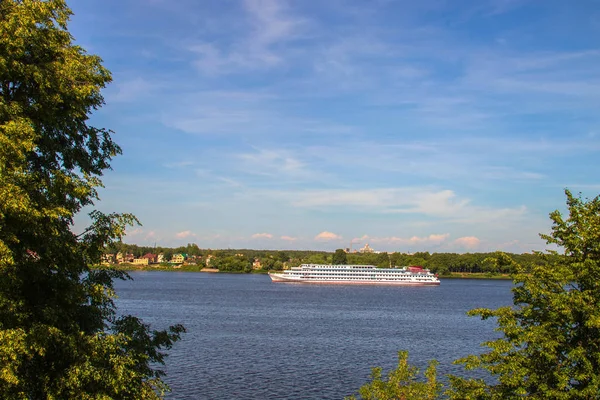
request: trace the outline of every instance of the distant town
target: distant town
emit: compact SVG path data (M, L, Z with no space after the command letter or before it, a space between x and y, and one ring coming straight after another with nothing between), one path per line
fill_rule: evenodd
M216 256L212 254L208 254L204 256L195 254L179 253L174 253L169 256L165 253L160 253L156 254L151 252L146 253L138 257L132 252L118 252L116 253L107 253L102 255L101 264L106 266L113 265L130 264L136 266L147 266L155 264L169 265L178 268L184 265L203 265L209 268L211 262ZM345 253L364 254L383 254L382 252L374 250L367 242L362 248L353 250L350 248L343 249ZM258 270L263 269L260 257L252 259L252 270ZM235 257L245 257L246 254L236 252ZM384 254L394 254L392 253L383 253Z

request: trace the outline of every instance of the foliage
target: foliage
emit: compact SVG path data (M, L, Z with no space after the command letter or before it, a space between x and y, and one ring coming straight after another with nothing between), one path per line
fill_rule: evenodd
M324 253L314 253L316 254L311 254L309 257L304 260L305 263L314 264L329 264L329 257Z
M482 319L496 318L503 337L486 343L489 351L479 356L471 356L459 361L465 364L468 369L483 368L498 378L497 384L487 386L482 380L470 380L452 377L451 397L457 399L515 399L519 398L542 399L589 399L600 398L600 289L600 197L585 201L572 195L567 189L566 193L569 215L565 220L558 210L549 214L553 223L551 235L540 235L549 244L557 246L562 252L553 252L552 265L533 265L529 269L505 257L500 257L500 262L511 265L515 272L513 295L514 307L502 307L496 310L482 309L471 310L470 315L479 315Z
M373 368L371 376L372 381L362 386L359 390L360 399L371 400L432 400L438 398L442 388L442 384L437 381L436 369L437 361L431 361L424 374L426 379L424 382L417 379L419 371L416 367L409 365L408 360L408 352L401 350L398 354L398 364L397 368L389 373L387 380L382 380L382 369L379 367ZM356 399L353 395L350 399Z
M335 265L342 265L347 264L347 257L346 252L342 249L337 249L333 255L332 258L332 264Z
M253 261L242 255L232 255L234 256L220 257L216 257L211 260L210 267L219 269L219 271L228 272L241 272L248 273L252 271L252 262Z
M120 240L126 225L138 222L132 215L90 213L92 225L79 236L71 231L74 216L85 206L91 206L96 198L102 172L110 167L110 160L122 151L111 139L111 131L89 125L89 114L104 103L100 90L112 79L98 56L87 54L83 48L75 45L67 27L70 11L63 0L0 0L0 398L145 398L156 398L168 388L161 380L162 372L150 367L165 360L162 349L168 349L184 330L177 325L165 331L152 331L138 319L130 316L117 317L113 301L113 278L128 279L123 272L107 270L92 271L88 265L99 262L104 245Z
M420 265L438 274L449 276L453 273L487 273L491 277L501 274L506 274L510 272L510 264L498 264L487 262L495 253L468 253L464 254L450 253L434 253L430 254L426 252L409 254L395 252L391 254L381 253L346 253L346 264L367 265L376 265L382 267ZM221 250L201 249L194 243L174 248L155 246L141 246L119 242L115 242L105 248L105 253L109 254L122 253L130 253L138 257L147 253L162 254L169 260L173 254L179 253L200 256L204 259L209 255L225 257L241 254L250 259L259 259L262 263L269 258L280 261L287 268L305 263L332 263L335 253L320 251L294 250L280 251L274 250L228 249ZM511 258L523 265L547 265L552 263L553 256L534 254L510 254ZM264 267L262 269L279 269L279 267Z
M450 386L443 394L444 398L456 400L547 399L579 400L600 398L600 281L600 196L585 201L565 190L569 215L565 220L558 210L549 214L553 223L551 235L540 235L550 245L555 246L562 251L549 250L547 254L538 253L533 257L527 257L528 264L519 263L507 255L499 253L481 262L491 271L511 271L515 285L513 289L513 305L494 310L476 309L468 313L485 319L496 318L502 338L484 343L490 350L478 356L471 355L456 362L465 364L467 370L482 369L490 373L493 380L469 379L449 375ZM406 352L400 352L398 369L391 372L387 381L381 380L381 368L374 369L371 382L362 387L359 392L363 399L402 399L441 398L441 387L435 378L435 362L426 373L427 383L415 379L416 369L408 365ZM436 258L436 254L431 254L428 259Z
M277 260L271 257L266 257L261 259L261 269L266 271L273 270L282 270L283 268L283 262L279 260Z
M375 255L375 264L377 267L384 268L389 268L390 266L390 260L388 255L386 252L382 252Z

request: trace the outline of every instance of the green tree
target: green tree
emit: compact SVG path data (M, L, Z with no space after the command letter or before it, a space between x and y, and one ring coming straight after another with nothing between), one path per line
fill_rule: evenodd
M183 331L183 327L175 326L166 331L154 331L132 316L117 317L112 299L114 294L112 279L128 277L122 273L109 270L92 270L89 266L98 262L105 246L123 237L125 226L137 222L133 215L103 214L97 211L90 212L91 226L79 236L72 232L73 217L85 206L91 206L97 198L96 190L101 184L100 177L121 149L111 140L110 131L89 125L89 114L104 103L100 90L112 79L98 56L87 54L84 49L74 44L67 28L70 11L63 0L0 0L0 398L10 399L73 398L91 399L108 398L156 398L168 387L161 381L162 371L150 367L164 361L163 349L170 347Z
M332 264L335 265L342 265L347 264L347 257L346 252L342 249L337 249L333 255L332 258Z
M275 266L277 261L274 259L270 257L266 257L261 259L260 258L261 265L261 269L266 270L271 270L276 269Z
M600 289L600 197L585 201L565 190L569 215L565 220L559 211L551 212L550 217L553 222L551 235L540 235L547 243L558 247L561 251L552 251L549 258L554 262L523 266L506 257L500 257L499 265L510 264L514 271L513 307L502 307L496 310L482 309L471 310L470 315L478 315L484 319L496 317L499 331L503 333L503 337L486 343L489 351L479 356L470 356L460 361L469 369L482 368L497 377L498 384L488 385L482 380L452 377L451 397L457 399L595 399L600 398Z
M240 256L232 255L234 256L221 257L217 257L211 260L210 267L219 269L220 271L227 272L244 272L248 273L252 271L252 261L244 256Z
M283 263L288 261L290 258L288 254L286 252L282 251L278 251L277 254L277 260Z
M437 399L441 392L442 384L437 381L436 361L431 361L424 374L426 381L421 381L417 379L419 371L416 367L409 365L408 360L408 352L401 350L398 354L398 364L397 368L389 373L387 380L382 380L382 369L379 367L373 368L371 376L372 381L362 386L359 390L360 398L366 400L432 400ZM354 400L356 399L353 395L349 400Z
M383 268L389 268L390 266L390 259L388 254L384 252L382 252L376 254L376 259L375 257L376 263L374 264L378 267Z
M519 264L506 254L498 254L484 261L476 261L470 255L459 262L482 266L488 262L495 262L494 270L511 271L515 285L513 289L513 305L493 310L481 308L470 311L469 315L477 315L484 319L496 318L502 337L485 343L489 350L478 356L472 355L456 361L464 364L467 370L482 369L495 377L494 384L482 379L470 379L449 375L450 386L444 393L445 398L457 400L552 399L579 400L600 398L600 280L600 196L585 201L565 190L569 215L566 220L558 210L549 214L553 223L550 235L540 235L550 245L556 246L559 250L549 250L547 254L537 253L535 257L522 257L529 264ZM401 352L399 368L391 373L387 381L381 380L381 369L375 369L372 382L362 387L359 393L363 399L404 399L437 398L441 395L435 376L435 369L427 371L427 382L415 381L415 368L408 365L406 353ZM431 389L426 393L420 392L428 383Z
M323 253L312 253L305 261L305 263L314 264L326 264L328 263L327 256Z

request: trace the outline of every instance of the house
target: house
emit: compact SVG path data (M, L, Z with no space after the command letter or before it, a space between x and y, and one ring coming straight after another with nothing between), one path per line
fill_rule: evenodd
M255 270L261 269L262 267L261 263L259 258L255 258L252 265L254 266L252 268Z
M197 261L196 257L189 257L184 261L184 265L197 265Z
M157 261L158 263L162 263L166 262L165 257L163 253L159 253L157 257Z
M148 265L149 263L149 259L147 258L137 258L133 259L133 264L136 265Z
M133 263L134 259L135 259L134 255L130 253L126 253L124 254L120 252L118 252L116 258L117 264L128 263Z
M173 255L170 261L171 264L182 264L185 260L186 259L185 254L173 254Z
M148 259L148 264L153 264L158 262L158 257L156 254L148 253L140 257L143 259Z

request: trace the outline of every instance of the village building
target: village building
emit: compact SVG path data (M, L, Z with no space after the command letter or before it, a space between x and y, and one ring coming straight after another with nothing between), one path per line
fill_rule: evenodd
M375 252L374 249L371 248L367 242L364 247L359 250L360 253L373 253Z
M186 258L186 255L184 254L179 253L173 255L170 261L171 264L183 264Z
M146 259L148 260L148 264L154 264L158 262L158 257L156 254L148 253L141 257L142 259Z

